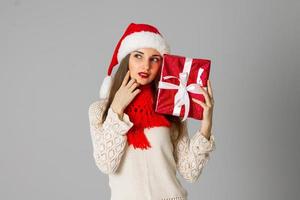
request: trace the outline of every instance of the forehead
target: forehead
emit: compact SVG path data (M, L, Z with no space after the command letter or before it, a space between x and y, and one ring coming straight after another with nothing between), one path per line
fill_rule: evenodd
M138 49L132 52L135 52L151 56L158 55L156 56L161 56L161 54L156 49L152 48L142 48Z

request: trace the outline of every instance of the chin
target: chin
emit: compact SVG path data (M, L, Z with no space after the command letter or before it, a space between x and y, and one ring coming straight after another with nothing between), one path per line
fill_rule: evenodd
M144 85L149 84L151 82L150 79L144 79L138 78L137 81L139 84Z
M155 79L149 79L141 81L143 83L140 83L144 85L152 83L154 80Z
M140 81L142 82L139 81L140 84L143 85L149 84L151 82L145 81Z

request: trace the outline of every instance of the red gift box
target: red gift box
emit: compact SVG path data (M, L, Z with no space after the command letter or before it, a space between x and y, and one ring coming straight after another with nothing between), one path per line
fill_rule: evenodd
M155 111L158 113L166 114L183 117L182 121L184 121L189 117L200 120L203 119L203 108L198 104L191 99L195 98L205 103L205 98L200 88L201 87L207 91L207 81L209 78L211 60L205 59L195 58L191 58L177 55L165 54L163 56L163 62L159 81L157 99L155 107Z

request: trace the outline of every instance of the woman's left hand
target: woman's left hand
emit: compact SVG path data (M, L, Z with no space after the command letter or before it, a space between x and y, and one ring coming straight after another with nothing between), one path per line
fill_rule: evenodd
M201 86L201 89L205 98L205 103L200 101L200 100L193 98L192 99L195 103L199 104L203 109L203 117L202 121L201 130L202 134L208 139L210 138L212 126L213 110L214 104L213 91L212 93L211 83L209 79L208 80L208 92L204 89Z

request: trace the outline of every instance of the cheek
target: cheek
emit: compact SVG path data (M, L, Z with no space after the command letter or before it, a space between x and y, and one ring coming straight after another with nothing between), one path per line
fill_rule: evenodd
M154 69L155 73L159 73L160 69L161 71L162 64L161 63L156 65L155 65L153 69Z
M152 73L150 74L152 74L154 78L160 74L161 65L160 67L159 65L154 67L153 68Z
M129 70L134 73L137 72L138 68L137 62L136 64L134 61L130 61L129 64Z
M130 77L133 78L137 79L139 78L138 71L139 73L139 68L137 64L133 62L130 62L128 67L130 72Z

